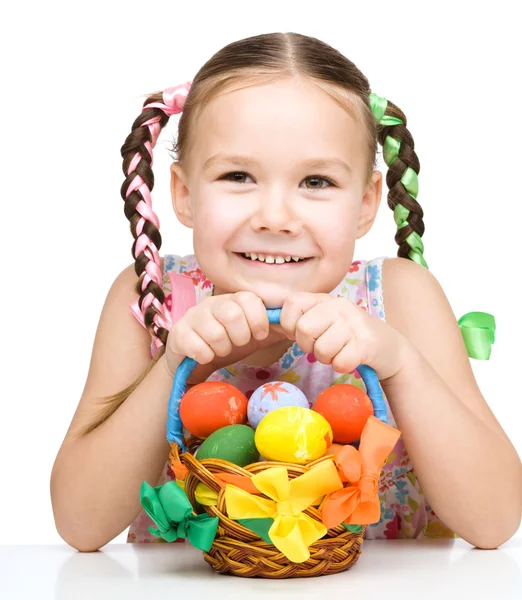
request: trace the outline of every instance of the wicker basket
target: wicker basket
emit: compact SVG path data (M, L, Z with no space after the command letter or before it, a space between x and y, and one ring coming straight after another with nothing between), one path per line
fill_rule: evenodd
M193 455L202 440L192 437L185 441L179 413L179 404L186 387L187 379L197 364L193 359L186 358L177 370L170 397L167 423L167 438L171 445L170 461L178 480L182 478L185 493L194 508L194 514L206 513L219 519L216 536L210 549L203 554L205 559L218 573L228 573L244 577L284 578L297 577L309 577L342 572L355 565L360 555L365 526L354 532L349 530L342 524L328 530L325 536L309 546L310 557L304 562L293 562L272 544L267 543L258 535L238 522L228 517L225 502L225 485L217 478L221 475L237 475L249 478L271 467L287 467L289 480L304 474L323 461L331 461L334 455L327 455L305 465L268 461L254 463L243 468L224 460L216 459L197 460ZM364 381L377 418L385 423L387 419L387 412L376 374L368 365L361 365L358 369ZM201 482L217 494L217 505L200 506L196 499L196 488ZM321 523L321 514L316 507L310 506L303 513ZM267 310L270 322L279 323L280 309ZM261 493L260 498L268 498Z
M217 535L209 552L204 552L204 559L219 573L230 573L244 577L284 578L297 577L308 577L337 573L348 569L356 563L361 551L364 529L358 533L352 533L341 525L328 531L328 535L310 546L310 558L302 563L293 563L273 545L265 542L256 534L227 516L222 484L216 480L215 474L227 473L238 475L250 476L274 466L284 466L288 468L289 480L301 475L320 462L330 459L330 454L306 465L300 465L270 461L254 463L243 469L226 461L215 459L197 460L192 453L200 442L193 439L189 446L191 451L178 455L178 444L172 443L171 460L174 466L180 460L188 469L184 485L186 493L193 506L196 506L195 491L198 483L203 483L218 494L217 506L205 506L204 509L208 514L219 518L219 525ZM321 522L320 512L311 507L303 512Z

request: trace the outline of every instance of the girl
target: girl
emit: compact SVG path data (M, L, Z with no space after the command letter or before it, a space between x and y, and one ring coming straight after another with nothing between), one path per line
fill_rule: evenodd
M374 368L386 396L390 422L403 432L380 477L381 521L366 528L366 538L427 537L462 537L480 548L494 548L511 537L521 524L522 470L518 455L479 391L467 354L488 359L491 332L481 323L474 329L460 329L440 286L423 258L423 212L416 199L420 166L403 111L370 91L368 80L351 61L320 40L292 33L254 36L225 46L204 65L192 82L149 96L122 149L125 178L121 191L135 241L132 250L135 262L119 274L109 292L100 319L85 389L52 470L51 493L57 530L65 541L82 552L99 549L130 525L128 542L163 541L147 532L152 522L140 508L138 491L143 480L157 486L174 477L167 463L169 446L165 438L165 422L174 373L186 355L200 362L189 382L226 380L249 395L266 380L286 380L302 388L311 403L326 386L346 381L364 388L356 368L362 362ZM170 115L181 112L175 162L171 166L172 205L179 222L193 229L194 255L160 257L159 220L151 208L153 146ZM382 174L375 170L377 142L383 145L387 166L388 202L397 224L398 258L353 261L355 242L371 229L381 200ZM282 307L281 325L268 325L266 308ZM485 313L470 313L471 325ZM108 401L101 411L97 401L102 396ZM465 338L470 331L487 339Z

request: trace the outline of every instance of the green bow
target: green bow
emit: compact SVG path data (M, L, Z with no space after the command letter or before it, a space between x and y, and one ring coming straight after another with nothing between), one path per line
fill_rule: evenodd
M462 316L458 321L468 354L472 358L484 360L488 360L491 353L491 347L495 340L495 334L496 326L494 316L488 313L482 312L470 312Z
M199 549L207 552L211 547L216 534L219 521L218 517L211 517L207 514L193 515L193 508L184 491L173 481L166 482L163 486L159 486L154 488L144 481L141 486L140 501L145 511L156 524L158 529L149 526L149 533L162 538L169 542L173 542L179 538L187 538L192 545Z

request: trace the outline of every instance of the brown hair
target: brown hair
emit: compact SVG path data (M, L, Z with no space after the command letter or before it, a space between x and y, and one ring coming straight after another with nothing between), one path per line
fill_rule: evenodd
M250 37L228 44L209 59L194 77L178 125L178 137L173 149L180 163L189 154L192 126L202 108L221 91L231 86L242 87L292 77L303 77L318 86L355 117L364 129L368 151L367 155L366 184L375 168L378 143L393 142L396 152L384 152L384 158L389 168L386 175L388 190L388 205L393 211L398 228L395 239L399 247L397 255L424 263L422 256L423 249L420 237L424 234L423 211L413 195L407 192L406 179L415 180L420 168L412 137L406 126L407 121L403 112L391 102L387 102L383 119L378 123L372 111L370 86L368 80L354 64L334 48L316 38L294 33L272 33ZM142 381L164 353L169 330L157 325L158 308L152 304L143 311L142 307L145 296L152 294L160 305L164 306L165 296L161 287L152 280L142 292L142 284L152 252L141 251L136 257L137 226L142 217L135 207L144 199L138 188L126 196L127 190L138 174L151 192L154 185L154 176L151 168L152 156L147 147L152 140L148 122L155 117L161 129L167 124L169 118L160 107L146 108L150 103L163 102L163 91L149 95L143 105L144 109L134 122L131 131L121 149L125 179L120 192L125 202L124 211L130 222L131 233L135 239L132 249L138 281L136 287L145 325L153 337L159 338L161 344L148 367L140 377L120 392L101 399L105 405L100 413L79 435L85 435L109 418ZM160 232L151 220L147 220L143 229L158 251L162 243ZM136 153L140 154L141 160L134 171L129 174L129 166Z

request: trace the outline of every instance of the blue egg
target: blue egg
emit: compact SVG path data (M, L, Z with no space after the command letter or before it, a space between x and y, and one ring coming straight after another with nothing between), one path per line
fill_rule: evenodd
M293 406L297 406L309 409L310 405L304 393L297 387L289 383L280 381L275 382L267 383L262 385L254 391L249 400L247 410L248 420L251 427L255 430L262 418L272 411L282 407Z

